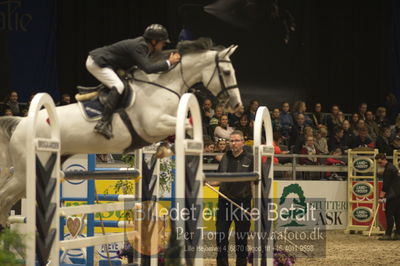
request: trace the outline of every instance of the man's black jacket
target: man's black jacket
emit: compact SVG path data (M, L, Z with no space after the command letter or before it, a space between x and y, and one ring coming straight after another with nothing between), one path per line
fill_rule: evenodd
M383 185L382 189L386 194L386 198L390 199L391 198L400 197L400 181L399 172L398 170L392 163L388 162L385 167L385 169L383 175Z
M238 157L234 157L231 151L226 152L222 158L218 170L220 172L253 172L253 155L250 153L244 150ZM251 182L222 182L220 186L220 192L224 194L231 199L236 201L251 200L252 196L251 187Z

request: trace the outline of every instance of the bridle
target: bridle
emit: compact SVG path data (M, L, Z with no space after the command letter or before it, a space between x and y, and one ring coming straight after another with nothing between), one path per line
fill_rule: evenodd
M206 83L205 87L208 91L208 88L216 73L218 74L221 90L217 95L217 99L221 101L225 101L229 98L229 94L228 91L232 89L238 88L237 84L232 85L227 87L224 81L223 76L219 63L227 63L231 64L233 63L229 60L219 59L218 55L220 54L216 51L215 58L215 67L211 76L210 77L209 81ZM185 85L189 90L190 88L184 78L183 71L183 65L181 61L180 71L181 73L181 77L184 82ZM223 58L229 53L232 48L229 48L225 55L221 58Z
M229 60L219 59L218 54L220 53L216 52L215 57L215 67L211 76L205 87L207 89L213 79L215 74L217 73L218 75L219 80L221 88L221 90L216 96L219 101L225 101L229 98L229 94L228 91L232 89L238 88L237 84L232 85L227 87L224 81L222 72L219 64L222 63L228 63L232 64L233 63ZM180 94L173 90L160 84L135 78L133 72L132 77L132 79L136 81L145 83L158 87L165 89L173 93L178 96L179 99L181 96ZM180 64L180 72L181 78L184 84L187 88L188 89L190 89L190 87L187 83L184 77L183 69L183 65L182 61L178 64ZM223 57L224 57L230 52L231 48L230 48Z
M213 78L216 72L217 72L220 84L221 90L217 95L217 99L225 100L225 99L229 98L229 94L228 91L232 89L238 88L237 84L232 85L227 87L225 83L223 78L223 74L219 65L219 63L227 63L231 64L233 63L229 60L219 59L218 55L218 51L215 56L215 67L213 73L210 78L211 79L207 82L206 89L207 89ZM231 49L232 48L230 48L225 55L228 54Z

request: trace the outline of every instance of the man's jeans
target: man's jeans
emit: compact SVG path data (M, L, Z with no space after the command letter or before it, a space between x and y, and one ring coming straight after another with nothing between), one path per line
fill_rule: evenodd
M231 251L236 251L237 262L238 261L246 262L242 265L246 265L248 253L247 246L247 240L249 232L250 226L250 217L244 213L238 208L223 198L219 198L218 204L218 208L216 216L216 229L217 235L216 239L217 245L217 263L220 262L222 263L217 265L223 265L222 261L226 261L228 257L229 248L228 244L229 236L229 229L232 222L236 223L235 224L235 249ZM235 202L245 209L249 210L251 206L251 202L250 200Z

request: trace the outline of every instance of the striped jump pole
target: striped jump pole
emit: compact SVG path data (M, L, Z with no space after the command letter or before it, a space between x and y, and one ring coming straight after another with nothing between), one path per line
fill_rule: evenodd
M27 234L26 243L26 254L25 265L59 265L59 248L58 244L59 228L59 220L58 216L59 206L60 142L60 130L59 121L56 112L55 105L50 95L46 93L37 93L30 104L27 121L29 130L26 139L26 196L27 200L26 217L26 230ZM39 126L39 118L46 120L48 116L48 137L44 138L38 136L39 132L43 135L45 128ZM45 110L40 111L44 106Z
M181 230L191 237L185 238L177 236L180 244L180 257L183 265L203 265L203 254L197 249L203 245L201 230L203 223L202 219L203 175L203 160L202 156L203 152L203 145L202 124L199 105L196 97L192 94L185 93L181 98L177 112L177 119L175 145L176 163L176 195L177 199L176 206L178 210L194 208L196 211L192 212L186 221L180 217L176 220L176 230ZM190 112L192 124L192 129L193 139L186 138L186 130L189 126L187 116L189 111Z
M63 172L62 177L66 180L86 180L90 179L97 180L129 180L134 179L140 176L140 172L138 170L134 169L135 170L131 170L109 171L73 171Z
M261 232L260 236L255 236L253 245L255 246L254 252L253 265L255 266L264 265L264 260L267 265L273 265L273 250L274 248L273 241L270 236L273 230L272 223L268 218L268 204L272 198L273 166L274 151L272 125L269 111L267 107L263 106L258 108L254 124L254 142L253 146L254 164L254 170L261 178L256 187L258 197L254 201L254 207L260 211L260 218L255 221L254 232ZM264 155L268 158L266 163L262 163L262 158ZM264 134L265 144L262 143L263 138L262 133L264 128Z

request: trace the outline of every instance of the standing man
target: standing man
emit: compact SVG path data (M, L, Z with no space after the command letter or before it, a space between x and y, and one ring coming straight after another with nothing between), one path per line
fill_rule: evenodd
M255 118L257 110L259 106L259 102L256 100L251 100L247 111L246 114L247 112L250 121L255 121Z
M289 149L291 149L299 140L303 134L305 126L305 119L304 114L300 113L298 114L297 114L295 123L294 124L291 129L290 133L289 142Z
M378 239L383 240L400 240L400 178L398 174L398 169L391 163L386 159L386 155L382 153L378 153L375 158L379 166L384 167L383 178L383 186L379 196L381 198L379 199L386 198L386 211L385 211L387 223L387 228L384 236ZM392 238L392 232L394 224L396 224L396 230L394 235Z
M210 132L210 121L211 119L214 115L214 110L212 107L212 103L211 99L207 98L205 98L203 102L203 104L200 111L201 111L202 122L203 126L203 134L211 137L212 135L213 137L213 132Z
M330 115L327 116L326 120L326 124L328 129L329 135L332 135L336 127L341 127L341 125L339 123L339 115L340 109L338 105L335 104L331 106L331 111Z
M283 102L281 105L280 119L280 123L282 128L281 132L284 139L284 144L288 146L289 146L288 139L293 126L294 125L293 118L290 112L289 111L290 107L288 102Z
M103 117L96 125L94 131L101 134L108 139L113 137L111 125L113 113L120 101L120 97L124 90L124 84L115 72L118 68L126 70L136 65L145 72L149 74L168 70L173 65L180 61L180 55L177 53L171 53L168 60L153 62L150 61L150 55L156 52L160 52L166 44L170 42L167 30L161 24L152 24L145 29L143 36L132 39L123 40L108 46L106 46L90 51L86 63L86 67L90 73L111 90L109 94L102 102L104 105Z
M358 108L358 112L359 118L365 121L366 119L366 114L368 107L367 103L363 102L364 103L360 103Z
M282 126L280 120L280 112L279 108L274 108L272 112L271 113L271 120L272 124L273 132L277 132L281 133L282 129Z
M247 239L250 227L250 217L238 208L222 197L218 198L218 208L216 216L217 246L217 266L228 266L228 251L229 229L232 223L235 222L235 239L236 261L236 266L246 266L248 254L247 245ZM244 141L243 132L236 130L230 134L230 150L224 154L219 165L218 172L249 172L253 171L253 155L244 150ZM221 182L219 191L245 209L249 210L251 206L252 193L256 190L252 182ZM219 185L216 181L213 185Z

